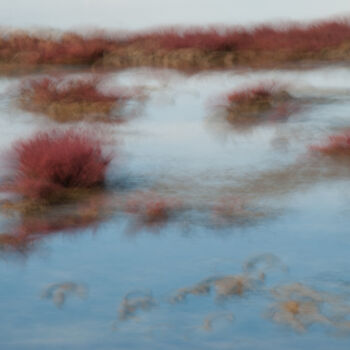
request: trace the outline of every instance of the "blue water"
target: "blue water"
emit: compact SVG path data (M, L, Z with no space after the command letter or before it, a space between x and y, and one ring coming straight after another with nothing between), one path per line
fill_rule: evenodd
M348 349L350 345L350 331L342 332L334 325L311 324L304 332L298 332L287 324L276 324L266 314L273 303L272 288L299 282L319 292L327 292L340 298L345 306L350 302L349 231L350 182L345 178L316 181L303 188L295 187L283 196L266 195L257 198L257 206L267 214L244 223L234 221L222 226L212 224L206 208L227 193L229 187L238 188L250 175L292 164L303 154L309 145L350 124L350 83L348 70L332 69L338 83L329 81L330 70L297 73L293 72L261 72L258 79L271 78L288 81L294 94L321 97L331 95L333 99L312 105L285 124L262 126L244 134L231 130L224 134L214 132L207 121L211 112L207 101L221 92L239 85L244 81L253 81L253 75L234 72L185 77L170 74L164 78L151 71L145 73L135 70L112 76L108 84L143 85L149 88L149 96L138 117L123 125L113 126L117 155L108 176L126 175L140 189L151 189L161 195L173 194L191 205L192 211L183 213L158 228L139 227L135 232L130 230L131 215L117 213L95 228L49 235L26 254L4 253L0 255L0 350L93 349L279 349L288 350L317 348L321 350ZM266 271L266 281L260 288L222 300L216 299L214 289L207 295L189 295L184 302L174 304L169 301L179 288L193 286L209 277L242 274L242 264L251 258L265 253L273 254L286 266L287 270L275 266ZM1 117L1 147L6 148L11 142L47 125L45 119L20 112L7 100L2 102ZM155 305L147 310L139 309L127 320L118 319L118 311L125 295L131 292L153 298ZM63 303L57 306L52 299L40 297L49 284L73 282L88 290L84 297L68 292ZM218 315L211 331L204 330L202 326L207 315ZM274 147L274 139L283 137L285 148ZM222 316L233 313L233 321ZM4 88L13 82L3 80ZM350 311L344 318L350 320Z

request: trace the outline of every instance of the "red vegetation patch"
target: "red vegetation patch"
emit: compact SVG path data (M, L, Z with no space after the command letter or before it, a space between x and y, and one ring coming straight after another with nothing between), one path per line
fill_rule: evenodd
M126 43L144 43L143 46L158 47L170 50L192 48L204 50L222 51L237 50L271 50L271 51L284 49L294 51L317 51L329 47L335 47L346 41L350 40L350 26L349 21L343 21L328 21L312 23L308 25L294 24L295 25L288 24L280 27L266 24L261 25L250 28L237 27L231 28L223 27L204 29L206 28L168 28L142 34L143 33L130 36Z
M66 33L60 36L33 35L29 32L13 32L11 33L4 33L0 34L0 67L3 73L18 73L18 67L25 71L41 66L50 65L90 65L102 58L104 54L117 48L117 42L106 35L92 36L88 37L73 33Z
M104 187L107 166L111 162L111 157L103 154L101 141L97 138L86 132L76 132L71 129L61 132L52 131L38 133L31 138L27 140L16 143L13 148L13 156L16 162L13 179L8 188L28 199L35 200L39 200L50 203L81 195L84 191Z
M346 133L330 136L327 142L323 145L314 145L310 147L312 151L314 151L326 156L329 156L333 158L340 157L350 157L350 131L344 132Z
M179 28L161 29L152 32L136 34L131 36L121 43L114 53L106 54L102 61L107 65L117 67L145 65L184 69L230 68L240 66L264 67L326 61L330 62L349 61L350 57L349 51L350 47L350 21L328 21L305 25L297 24L280 27L271 25L262 25L251 28L195 28L187 29Z
M86 36L73 33L66 33L54 36L34 35L28 32L0 33L0 70L4 73L17 73L24 71L56 65L95 66L101 63L105 66L124 68L135 66L150 66L191 69L230 68L238 66L247 66L260 67L289 65L297 63L350 61L350 26L349 21L334 21L315 22L308 25L291 24L280 27L266 24L250 28L235 27L227 28L171 28L136 34L111 36L106 34L91 36Z
M285 120L289 115L298 110L295 99L284 89L275 84L260 84L255 86L236 91L227 95L227 105L225 109L225 118L231 123L238 126L248 126L267 121L278 121Z
M161 198L151 193L140 193L134 195L126 204L126 211L137 216L139 222L143 225L151 227L164 224L169 220L176 210L180 208L179 202L173 199Z
M21 108L29 111L42 113L59 122L76 121L89 118L93 120L106 121L113 121L117 110L121 107L130 96L118 90L107 92L97 89L101 79L95 77L84 79L72 79L54 78L49 78L25 80L20 87L18 103Z

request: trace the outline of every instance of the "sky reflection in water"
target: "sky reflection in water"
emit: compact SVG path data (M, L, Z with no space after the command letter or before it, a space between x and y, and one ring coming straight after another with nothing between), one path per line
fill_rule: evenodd
M332 73L333 100L306 110L285 124L262 126L246 134L232 132L224 139L208 127L208 98L253 79L249 74L215 73L187 78L175 75L161 78L151 73L134 70L114 76L110 83L121 82L127 85L151 85L150 98L141 116L113 129L120 140L120 158L111 165L110 178L119 173L134 181L135 188L156 193L166 197L173 194L184 203L185 210L164 225L154 228L139 225L136 234L129 234L133 213L115 215L100 224L96 230L83 228L76 234L53 234L27 255L2 254L0 264L0 339L1 349L136 349L140 348L165 349L181 348L188 349L308 349L312 346L321 349L345 349L350 340L346 323L350 314L330 315L326 304L311 298L306 309L325 316L331 322L294 322L293 317L299 319L300 301L280 292L275 299L270 290L297 283L312 289L318 295L330 295L346 306L350 300L348 256L350 242L348 237L349 217L348 212L350 187L347 179L335 177L297 183L280 196L269 190L247 196L248 203L271 215L262 216L243 225L234 219L227 224L218 226L210 222L210 209L231 190L231 194L254 175L295 164L309 146L350 123L347 98L350 87L347 70L340 68L301 73L287 72L260 73L259 79L265 77L289 81L295 94L323 96L329 83L328 76ZM34 116L11 111L4 101L1 110L4 136L1 140L1 147L45 124ZM246 293L234 293L227 298L215 298L215 292L226 290L220 283L225 276L240 276L251 280ZM284 268L262 268L256 275L241 269L244 263L262 254L276 258ZM171 298L179 289L193 286L212 277L204 294L189 293L183 303L170 303ZM274 148L274 139L283 137L286 149ZM300 334L300 324L305 327L304 334ZM41 299L42 292L52 299Z

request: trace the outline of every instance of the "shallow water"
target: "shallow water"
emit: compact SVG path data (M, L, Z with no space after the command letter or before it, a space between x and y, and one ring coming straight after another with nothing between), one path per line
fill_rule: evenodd
M136 189L153 191L162 196L172 196L184 202L189 209L159 228L140 227L130 231L131 215L120 213L94 228L47 236L34 250L23 254L10 253L0 255L0 349L176 349L310 349L347 349L350 343L350 329L345 322L350 320L350 311L341 317L342 329L339 314L329 316L329 324L312 323L302 334L289 325L275 323L267 313L275 301L270 290L274 287L300 282L319 292L325 292L338 296L344 311L350 302L350 285L348 255L350 245L349 224L350 182L344 177L301 182L281 195L266 191L261 194L247 193L264 215L253 219L232 221L219 226L213 223L208 208L227 195L233 196L251 177L294 164L308 152L309 145L320 142L333 133L350 126L350 70L341 67L299 72L294 71L252 72L216 72L187 77L176 73L153 70L131 70L110 76L106 85L143 86L149 96L136 116L126 123L110 127L116 141L115 149L117 156L108 174L111 182L117 177L126 178ZM236 131L215 118L214 106L221 94L242 85L267 79L286 83L294 96L312 99L312 103L285 123L263 125L246 132ZM266 253L273 254L282 262L262 271L267 275L263 284L240 295L232 295L224 299L216 298L214 289L207 295L188 295L185 301L171 304L171 299L180 288L190 287L210 277L242 274L242 264L252 258ZM16 110L11 99L1 99L0 146L5 150L14 141L53 124L40 117ZM148 307L136 309L125 318L117 316L121 304L128 292L134 300L153 300ZM72 282L87 291L85 296L67 288L56 298L41 296L49 285ZM0 91L7 91L15 81L2 79ZM208 317L213 319L211 331L203 326ZM329 304L324 304L321 311L328 312Z

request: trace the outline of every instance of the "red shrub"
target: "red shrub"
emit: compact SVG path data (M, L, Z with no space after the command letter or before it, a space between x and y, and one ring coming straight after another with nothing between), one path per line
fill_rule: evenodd
M0 61L5 62L13 62L24 65L41 64L91 64L103 56L107 52L111 51L117 47L117 41L109 38L105 35L87 37L73 33L66 33L60 37L39 35L32 35L28 32L13 32L7 35L3 33L0 38Z
M333 157L342 156L350 156L350 131L348 131L342 134L330 136L328 140L324 145L320 145L318 146L314 145L310 147L312 151L315 151L320 153L321 154Z
M259 84L259 85L230 93L227 97L228 102L237 104L254 103L261 100L269 100L273 98L275 85L267 85Z
M137 43L142 46L157 47L173 50L187 48L194 48L204 50L226 51L233 50L237 51L242 50L268 50L313 51L317 51L324 48L335 47L342 43L350 40L350 25L348 21L325 21L312 23L308 25L288 25L279 28L272 25L261 25L251 28L211 28L207 29L203 28L176 28L162 29L155 31L142 34L135 34L128 39L126 43Z
M87 117L98 117L100 121L105 119L109 120L113 111L121 106L130 96L119 90L110 91L108 92L99 90L98 86L101 80L98 77L73 79L55 78L49 78L25 80L20 87L18 100L20 107L26 110L42 113L60 122L75 121L83 119Z
M164 224L180 206L180 205L177 201L158 197L158 196L151 193L140 193L135 195L127 202L126 209L127 212L137 215L140 223L147 226L152 226Z
M106 62L115 67L122 67L146 65L167 66L171 63L177 68L182 66L184 62L190 66L202 68L225 67L230 67L238 65L267 66L272 64L314 60L339 61L348 59L348 51L350 40L350 26L349 21L334 21L315 22L307 25L296 24L280 27L272 25L261 25L251 28L234 27L228 28L177 28L159 29L147 32L126 35L110 36L103 34L92 36L85 36L74 33L65 33L60 36L53 36L33 35L28 32L0 33L0 67L2 71L19 72L18 67L33 68L39 65L94 65L101 62L104 67ZM187 52L179 55L168 55L165 51L174 51L183 49Z
M300 109L295 100L286 90L274 83L269 84L261 84L235 91L226 96L225 117L229 122L240 126L256 124L265 121L271 121L284 120L291 114Z
M71 129L63 132L41 132L33 136L31 139L19 142L14 147L14 152L17 162L13 183L11 189L27 198L50 200L75 189L87 189L103 186L105 181L106 169L111 159L109 156L103 155L101 141L86 132L76 132Z
M33 95L34 100L40 101L48 103L55 102L82 102L86 101L93 102L114 102L127 97L120 91L114 91L109 93L100 91L97 87L101 80L97 77L85 79L74 79L66 80L63 78L51 78L35 79L24 81L21 86L20 93Z

